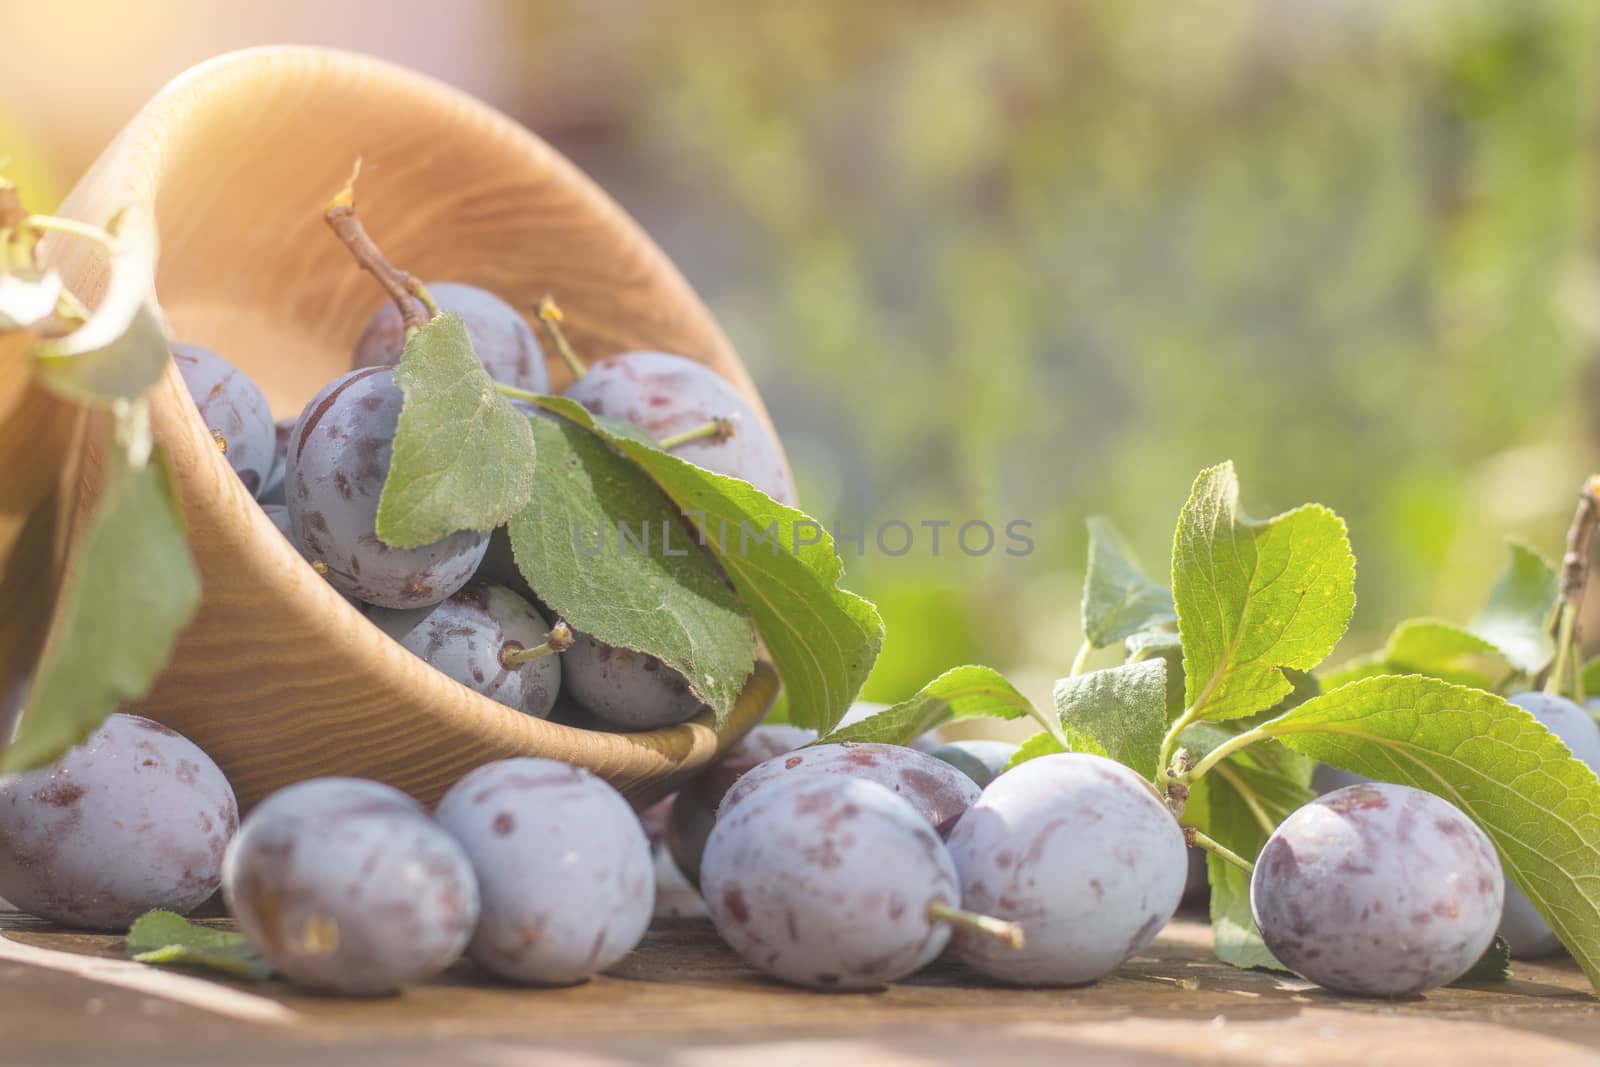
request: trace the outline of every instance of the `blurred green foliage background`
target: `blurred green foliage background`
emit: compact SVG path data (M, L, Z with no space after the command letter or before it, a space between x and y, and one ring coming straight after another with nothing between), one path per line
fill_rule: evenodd
M1263 0L1246 3L910 2L755 4L695 1L487 4L485 47L509 74L495 100L571 154L647 225L711 304L760 383L797 468L806 509L830 522L1030 519L1037 548L1028 558L928 554L847 556L849 584L880 602L891 636L868 696L894 700L958 661L989 662L1042 698L1073 657L1087 514L1112 515L1157 573L1164 572L1173 524L1196 470L1227 457L1238 461L1248 510L1262 515L1316 499L1347 518L1359 562L1357 632L1339 656L1370 648L1399 616L1470 616L1514 532L1555 556L1580 478L1596 463L1599 316L1600 6L1583 0ZM382 36L333 42L387 54ZM275 36L319 40L309 6L305 30Z

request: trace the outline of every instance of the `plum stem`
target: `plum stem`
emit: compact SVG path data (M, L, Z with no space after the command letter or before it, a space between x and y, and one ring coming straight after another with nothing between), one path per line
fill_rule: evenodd
M116 252L116 242L114 237L104 229L78 220L45 215L29 215L22 223L24 227L40 231L53 232L78 237L96 243L109 253Z
M561 653L571 648L574 640L572 632L564 621L558 621L550 631L545 642L532 648L523 648L510 641L502 647L500 658L503 665L513 669L548 655Z
M1214 767L1217 774L1234 789L1263 830L1269 836L1276 828L1277 824L1264 809L1256 792L1238 773L1225 762Z
M362 161L359 156L347 181L328 203L323 218L348 250L361 268L367 270L396 305L402 316L408 338L438 314L438 306L418 278L392 264L384 255L368 233L356 213L354 202L354 187L361 170Z
M928 906L926 914L930 921L941 922L964 928L991 938L1012 949L1021 949L1024 945L1024 932L1020 924L990 916L975 913L951 906L940 900L934 900Z
M1191 782L1202 777L1220 762L1236 752L1252 744L1268 739L1272 736L1262 728L1258 727L1236 735L1213 749L1197 762L1189 772L1184 775L1185 780Z
M509 399L522 401L537 404L545 395L499 382L494 382L496 390Z
M552 296L547 294L538 304L538 316L540 324L550 337L560 356L576 380L582 379L587 371L568 342L561 325L564 320L564 314L556 304Z
M1580 492L1577 507L1568 533L1561 574L1561 605L1555 621L1553 634L1557 643L1556 654L1543 688L1546 692L1559 695L1569 683L1576 699L1581 703L1584 698L1580 669L1574 657L1579 640L1579 620L1589 572L1590 552L1596 529L1600 522L1600 475L1590 475Z
M1163 738L1158 754L1156 781L1157 788L1165 795L1169 794L1174 783L1174 776L1171 766L1173 751L1179 736L1198 716L1199 703L1188 708L1172 722Z
M662 449L669 451L690 442L708 438L718 443L731 439L737 431L737 418L728 416L722 416L675 434L660 439L659 444Z
M1248 874L1253 874L1254 864L1216 841L1192 826L1183 826L1183 831L1187 844L1205 849Z

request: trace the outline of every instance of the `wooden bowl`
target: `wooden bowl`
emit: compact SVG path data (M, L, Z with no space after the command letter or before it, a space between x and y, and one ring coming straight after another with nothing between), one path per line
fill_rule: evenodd
M211 346L259 382L279 418L291 414L348 365L352 343L383 297L322 222L322 209L359 155L365 162L356 200L365 223L392 259L423 278L465 281L488 288L527 313L545 292L557 294L575 347L590 360L637 347L672 351L705 363L727 378L766 417L747 374L702 303L660 250L617 205L549 145L483 104L431 79L359 55L297 47L258 49L224 55L183 74L146 105L77 186L60 213L100 224L127 203L151 208L160 245L154 296L176 339ZM435 671L378 631L318 576L277 532L219 454L172 364L152 394L153 428L172 458L204 591L202 605L152 692L134 710L185 733L218 760L246 806L286 783L323 774L359 775L389 782L430 803L467 771L487 761L510 756L543 755L591 768L641 805L663 795L760 720L777 692L776 672L762 661L720 732L706 716L672 728L632 734L591 731L537 720L490 701ZM93 301L105 290L106 265L85 242L57 241L50 255L79 294ZM552 358L555 387L568 378Z

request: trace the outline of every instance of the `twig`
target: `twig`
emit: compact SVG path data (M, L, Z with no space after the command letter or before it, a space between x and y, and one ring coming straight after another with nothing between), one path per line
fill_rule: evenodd
M1580 614L1590 567L1590 552L1596 529L1600 524L1600 475L1590 475L1579 495L1578 505L1569 529L1561 573L1561 605L1553 622L1552 632L1557 642L1556 656L1545 685L1547 691L1560 692L1569 670L1576 676L1577 671L1571 662L1573 651L1580 641Z
M360 267L368 271L394 302L401 313L408 334L426 325L432 315L437 314L437 307L421 282L412 275L396 267L386 259L357 216L354 204L354 185L360 173L361 161L358 157L350 177L325 208L324 217L329 226L350 251ZM419 301L428 313L417 306Z
M1253 873L1254 867L1253 863L1212 839L1192 826L1182 826L1187 845L1197 846L1215 854L1227 862L1248 874Z

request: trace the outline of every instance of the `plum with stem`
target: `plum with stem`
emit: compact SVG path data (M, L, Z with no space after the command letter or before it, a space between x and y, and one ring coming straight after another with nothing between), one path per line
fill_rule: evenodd
M428 664L484 696L538 718L547 718L555 705L561 682L561 652L571 645L570 631L561 623L553 630L532 605L505 587L472 582L430 609L370 609L367 616L383 631Z
M950 856L924 817L905 801L874 782L840 776L801 775L760 790L718 822L706 844L702 874L702 892L719 934L741 957L768 974L799 986L825 990L870 990L914 973L940 955L954 925L1014 949L1020 943L1015 925L962 911L960 882Z
M1099 980L1149 943L1174 914L1184 891L1188 867L1184 832L1148 781L1120 763L1092 754L1060 753L1028 760L997 778L962 818L949 838L950 851L961 876L963 906L1021 924L1027 944L1020 952L998 952L988 940L958 934L952 948L963 961L988 976L1017 985L1072 986Z

